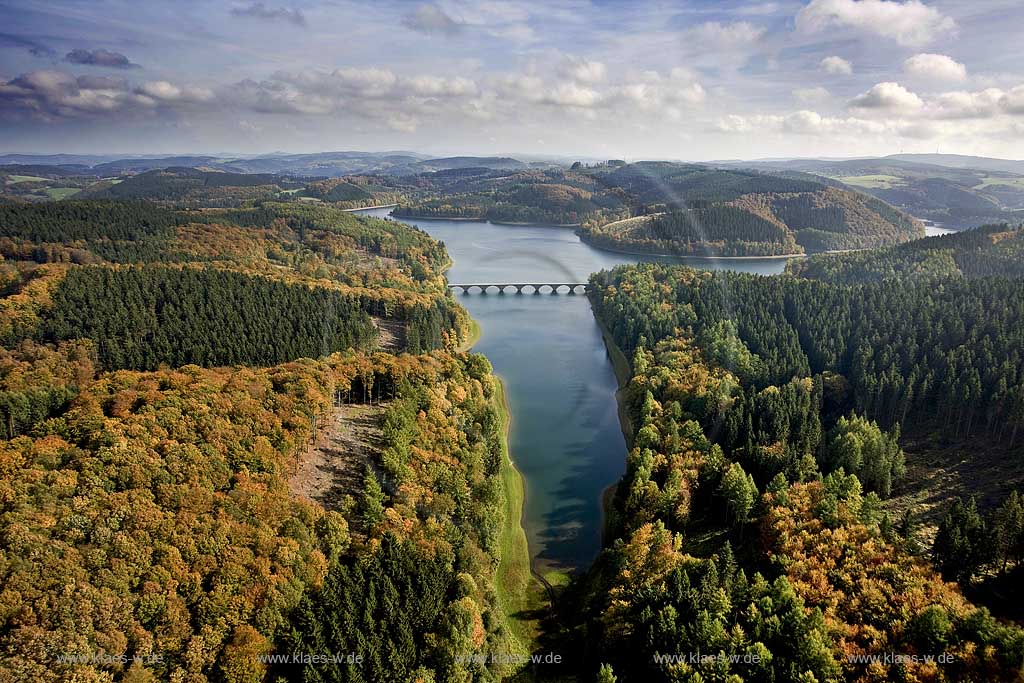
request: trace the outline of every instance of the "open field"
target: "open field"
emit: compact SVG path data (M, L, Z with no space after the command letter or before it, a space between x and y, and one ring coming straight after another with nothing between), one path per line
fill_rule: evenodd
M875 189L887 189L907 184L904 179L897 176L881 174L870 174L872 175L848 176L832 176L833 178L851 186Z
M81 192L80 188L64 187L53 187L51 188L46 188L44 191L49 198L55 200L62 200Z
M36 176L20 175L9 175L6 180L6 184L11 184L23 182L47 182L49 179Z
M1024 177L1009 177L989 176L984 178L980 184L976 185L973 189L982 189L994 185L1003 185L1017 188L1024 189Z

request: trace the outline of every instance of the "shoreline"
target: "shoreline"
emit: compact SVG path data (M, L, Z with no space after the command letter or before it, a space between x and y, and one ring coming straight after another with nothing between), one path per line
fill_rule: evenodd
M601 320L593 312L591 307L593 318L601 332L607 355L618 385L615 395L619 425L626 443L626 458L632 446L632 422L627 411L624 398L624 393L632 378L632 373L630 363L624 353L611 336L610 332ZM602 546L606 545L609 515L621 476L618 481L612 483L602 491L600 500L601 504L601 522Z
M478 322L474 318L470 317L470 324L469 333L465 341L462 342L456 349L457 352L469 352L475 344L479 342L482 334L482 329Z
M487 220L485 221L493 225L515 227L533 227L556 228L562 229L569 228L573 228L574 229L580 227L581 223L564 224L560 224L536 222L524 222L502 221Z
M393 215L392 217L397 220L451 221L460 222L476 222L487 223L492 225L514 227L540 227L565 229L570 228L574 229L580 227L581 223L565 224L558 224L542 222L523 222L490 220L485 217L447 217L441 216ZM384 208L382 207L367 207L370 208Z
M396 203L392 204L358 207L352 208L342 209L342 211L349 212L354 212L371 210L376 209L397 207L399 204Z
M640 256L648 256L679 259L695 259L719 261L762 260L771 260L805 258L811 255L806 253L779 255L757 256L722 256L700 255L687 255L629 250L609 247L592 243L580 236L580 241L590 247L602 251L627 255Z
M525 511L526 481L513 462L509 444L512 420L505 382L500 375L492 371L495 389L491 400L497 411L502 433L502 465L500 477L505 499L505 519L499 535L500 558L495 573L495 591L510 632L524 655L531 652L541 630L541 624L537 619L519 618L514 615L534 613L546 599L551 602L554 596L550 585L535 570L523 519Z
M545 600L553 601L553 592L549 584L535 571L527 534L523 522L525 511L526 481L512 459L510 443L512 416L505 383L501 376L492 370L495 387L491 401L496 410L501 428L501 465L499 476L504 495L504 519L499 532L498 541L500 556L494 572L494 590L507 627L519 654L528 655L533 649L541 629L540 620L518 617L514 615L536 613ZM482 325L466 311L470 326L468 337L455 350L467 354L478 342L482 335ZM454 265L454 260L449 256L442 275Z
M406 219L411 220L440 221L455 221L460 222L464 221L487 222L486 218L470 217L446 217L438 216L392 215L393 218L397 220L402 220Z

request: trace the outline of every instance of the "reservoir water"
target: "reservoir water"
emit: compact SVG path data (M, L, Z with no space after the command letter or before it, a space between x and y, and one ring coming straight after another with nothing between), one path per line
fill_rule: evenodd
M525 479L526 493L523 521L537 572L582 570L592 562L601 548L602 492L624 472L626 448L618 420L615 394L617 383L600 333L585 296L492 294L470 294L458 298L481 327L481 338L473 349L486 355L506 385L511 415L510 450L514 463ZM570 228L494 225L487 222L403 219L444 242L454 263L446 275L451 283L586 282L590 273L620 264L651 260L682 262L701 268L727 268L774 275L784 269L784 259L667 259L618 254L595 249L581 242ZM391 209L374 209L362 213L385 218Z

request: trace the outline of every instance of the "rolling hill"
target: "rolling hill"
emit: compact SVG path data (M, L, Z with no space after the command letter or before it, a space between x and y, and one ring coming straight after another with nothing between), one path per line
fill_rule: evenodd
M804 159L757 162L737 162L728 166L747 167L762 170L777 170L797 171L822 175L877 197L916 216L950 228L961 229L994 222L1023 220L1024 214L1013 214L1024 209L1024 162L976 157L925 154L921 155L896 155L879 158L833 160Z
M159 202L166 202L220 206L237 206L246 200L271 199L288 190L301 190L306 183L287 177L268 174L247 174L200 170L186 167L173 167L148 171L130 176L115 184L110 182L96 184L81 193L81 198L133 200L143 199Z
M507 156L485 157L462 156L446 157L432 157L414 152L400 151L376 152L341 151L304 154L275 153L252 156L209 155L137 156L119 158L115 156L40 155L0 155L0 164L19 164L39 166L71 166L83 173L103 177L132 174L161 169L184 167L239 173L264 173L295 176L338 177L349 175L376 174L400 176L443 170L476 167L496 169L523 169L533 165L550 166L554 163L536 162L529 164Z
M508 172L471 169L418 176L420 199L406 202L396 210L396 216L477 218L501 222L527 222L551 224L579 224L581 239L596 246L618 250L679 254L766 255L871 247L898 243L924 234L920 223L881 201L858 192L835 187L812 176L797 173L773 174L667 162L607 163L587 168L533 170Z

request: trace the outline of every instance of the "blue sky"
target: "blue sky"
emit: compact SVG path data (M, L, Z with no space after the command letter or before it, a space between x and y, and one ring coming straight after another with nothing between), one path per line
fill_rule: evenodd
M935 152L1024 158L1024 5L1017 0L935 1L831 0L720 2L625 2L573 0L390 2L268 0L151 2L116 0L52 0L0 3L0 152L179 153L410 149L434 154L523 153L598 157L707 159Z

